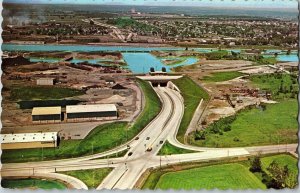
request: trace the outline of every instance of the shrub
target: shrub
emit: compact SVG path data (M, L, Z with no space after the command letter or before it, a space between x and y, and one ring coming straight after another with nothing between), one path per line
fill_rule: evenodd
M261 165L261 161L259 156L255 156L254 158L250 160L250 165L251 165L249 170L254 173L255 172L261 172L262 170Z
M196 130L195 134L194 132L195 140L205 140L206 136L206 132L207 131L203 130L198 131L200 130Z
M238 142L241 140L237 137L234 137L233 141Z
M224 130L224 132L232 131L231 130L231 126L230 125L226 125L223 130Z

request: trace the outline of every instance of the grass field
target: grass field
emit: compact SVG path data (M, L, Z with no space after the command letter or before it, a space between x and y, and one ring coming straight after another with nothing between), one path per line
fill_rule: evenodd
M19 86L17 87L10 87L10 92L11 92L10 96L10 100L14 101L25 100L32 100L39 99L43 100L50 99L60 99L68 97L76 96L84 94L84 92L83 91L69 88L47 87L37 86L32 87L26 86Z
M16 189L23 189L27 188L32 189L48 189L46 190L53 189L65 189L67 188L66 185L60 182L52 180L31 179L30 179L2 179L1 181L1 185L3 188Z
M67 175L72 176L79 179L87 185L89 189L96 189L103 180L112 170L112 168L100 168L100 169L82 170L70 171L64 172L60 172Z
M272 97L274 99L275 99L296 98L299 90L298 86L297 77L298 76L286 74L268 74L264 75L254 75L250 76L250 79L253 84L259 88L271 91Z
M158 155L165 155L180 154L190 153L194 153L197 151L190 150L179 148L175 146L174 146L167 141L163 144L163 145L159 152L158 151Z
M274 57L263 57L265 58L261 58L257 60L254 60L256 66L257 65L273 65L277 63L277 59Z
M197 108L201 99L208 100L209 96L206 91L196 84L193 80L186 76L183 77L172 82L179 88L184 99L184 107L185 105L184 114L177 134L177 138L180 142L184 143L184 135L193 116L195 111Z
M142 89L146 99L144 108L142 112L133 125L131 126L126 122L119 122L104 124L99 126L94 129L87 135L85 139L81 140L62 140L58 148L48 148L9 150L5 150L2 152L1 161L5 163L12 162L18 162L48 160L67 158L76 157L85 155L89 155L93 153L98 153L103 152L118 146L133 138L135 136L158 114L161 108L161 103L158 97L155 92L150 85L150 84L144 81L138 81Z
M244 74L236 71L231 71L229 72L220 72L212 73L212 75L210 76L204 76L202 80L204 81L211 82L220 82L224 81L231 80L238 77L243 75Z
M240 161L236 159L232 159L230 160L222 160L194 163L187 163L176 166L169 166L153 170L148 177L142 187L142 189L182 189L211 189L215 188L224 189L255 189L257 188L264 189L268 186L262 183L262 173L259 172L253 173L249 171L250 164L250 160ZM298 172L297 163L297 159L288 154L278 154L276 155L266 155L261 157L262 167L265 172L270 163L274 160L282 166L287 165L289 169L297 174Z
M231 124L231 131L225 132L224 131L223 135L218 134L208 133L205 140L199 140L195 141L193 137L191 140L193 145L211 147L230 147L253 146L263 145L293 143L297 143L297 131L298 127L297 120L297 109L298 109L296 100L289 100L276 104L270 104L266 105L266 110L264 111L258 108L254 108L250 110L244 110L238 113L235 120Z
M157 184L156 185L155 189L164 189L162 190L171 189L212 189L216 188L221 189L266 189L265 185L253 174L244 166L240 164L234 163L232 164L226 164L210 166L198 168L176 172L172 172L162 175Z

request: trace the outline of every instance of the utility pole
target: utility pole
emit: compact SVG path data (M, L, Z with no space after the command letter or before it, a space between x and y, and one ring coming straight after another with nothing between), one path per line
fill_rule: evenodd
M161 154L160 156L160 171L161 169Z

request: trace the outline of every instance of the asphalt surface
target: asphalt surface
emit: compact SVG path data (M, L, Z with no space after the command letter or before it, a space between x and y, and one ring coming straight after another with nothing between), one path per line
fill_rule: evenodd
M55 172L86 169L103 168L110 167L114 168L110 174L104 179L97 189L132 189L143 173L149 168L185 162L198 161L203 161L228 158L231 157L241 157L259 153L263 154L266 153L291 152L296 151L297 144L278 145L238 148L210 148L198 147L182 144L176 140L176 135L183 115L184 109L183 99L180 93L168 88L158 87L154 88L161 100L163 105L162 109L158 116L146 126L138 136L138 140L134 139L123 145L112 150L106 152L93 155L70 159L47 161L23 163L11 163L2 165L1 174L3 177L34 176L42 176L47 177L49 175L55 178ZM163 156L156 156L166 139L176 147L198 151L197 153ZM129 151L133 154L130 156L126 155L120 158L104 159L99 158L125 150L129 144L130 148ZM77 189L86 189L86 185L79 180L72 179L70 186ZM57 175L58 178L67 182L71 180L65 175Z

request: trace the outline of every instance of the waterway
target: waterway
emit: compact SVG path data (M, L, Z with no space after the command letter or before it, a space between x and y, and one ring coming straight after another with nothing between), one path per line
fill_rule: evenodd
M153 67L157 71L161 71L163 66L164 67L165 67L167 72L171 72L171 68L181 66L191 65L197 62L197 59L193 57L188 58L182 62L178 64L174 65L165 65L161 60L154 56L149 53L122 53L123 57L125 61L128 65L128 68L134 73L145 73L149 72L150 68Z
M105 51L119 51L123 54L124 59L128 65L128 68L134 73L147 73L152 66L159 72L164 66L169 73L173 67L191 65L197 62L197 59L193 57L188 58L181 63L174 65L166 65L158 58L154 56L149 53L151 51L183 50L186 48L176 47L140 47L118 46L110 46L88 45L30 45L8 44L2 44L2 51L16 51L39 52L37 51L46 52L56 51L75 52L82 52ZM275 53L275 52L280 54L276 57L278 61L291 62L297 62L298 60L297 52L293 51L290 55L285 55L286 52L281 50L271 50L271 49L264 52L268 54ZM74 58L71 62L78 63L86 61L90 63L90 64L99 65L101 64L101 60L82 59L78 59ZM59 61L61 59L45 58L30 58L31 61L36 62L41 61L54 63ZM218 50L215 48L189 48L202 53L205 53ZM241 49L228 49L227 51L241 52ZM265 55L265 57L270 57L274 55Z

